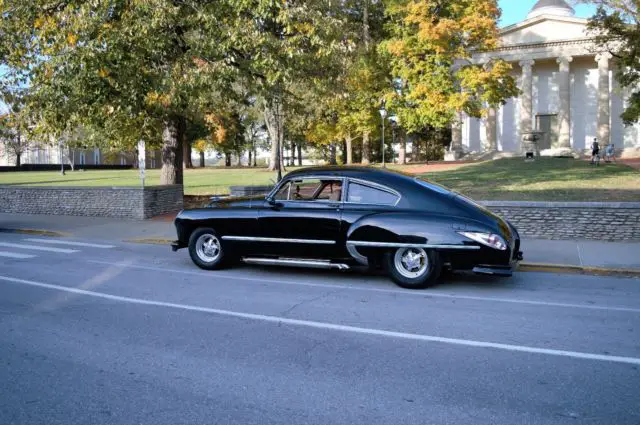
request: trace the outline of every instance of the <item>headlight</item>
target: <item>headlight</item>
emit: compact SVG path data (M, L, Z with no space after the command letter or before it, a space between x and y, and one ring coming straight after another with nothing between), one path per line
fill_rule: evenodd
M470 239L495 249L500 250L506 250L507 246L503 238L498 235L490 233L474 232L457 232L460 234Z

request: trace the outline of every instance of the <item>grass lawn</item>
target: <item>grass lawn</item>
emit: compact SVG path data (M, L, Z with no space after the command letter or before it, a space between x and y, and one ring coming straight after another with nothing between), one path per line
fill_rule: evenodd
M640 170L624 165L602 163L597 168L582 160L555 158L541 158L529 163L517 158L512 158L467 165L454 170L421 173L420 176L434 181L478 200L517 200L540 201L640 201Z
M518 158L468 164L439 164L398 166L392 168L419 175L479 200L585 201L640 201L640 171L625 165L607 164L602 163L600 167L593 167L587 162L579 160L543 158L528 163ZM134 186L140 184L137 170L98 170L100 171L69 172L63 177L57 172L0 172L0 184L91 186ZM207 195L228 193L230 185L248 185L269 184L276 174L265 169L240 169L206 168L185 171L185 195ZM146 170L146 185L159 184L159 170Z

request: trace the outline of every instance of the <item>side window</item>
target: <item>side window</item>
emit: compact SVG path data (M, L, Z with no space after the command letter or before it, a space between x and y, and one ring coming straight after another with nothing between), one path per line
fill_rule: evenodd
M330 180L314 178L310 178L308 179L299 179L290 181L290 190L288 200L293 201L340 201L342 192L342 180Z
M348 192L348 196L347 201L353 203L375 204L382 205L395 205L399 198L398 196L390 192L355 182L350 182Z
M275 195L274 198L276 200L288 200L290 191L291 184L292 183L288 182L282 186Z

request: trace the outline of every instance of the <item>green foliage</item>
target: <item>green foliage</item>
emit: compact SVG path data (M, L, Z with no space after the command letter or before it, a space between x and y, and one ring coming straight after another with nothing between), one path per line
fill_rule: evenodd
M402 93L389 93L388 97L397 110L402 124L408 131L417 131L426 126L444 127L453 121L456 112L463 111L474 117L481 117L487 106L495 106L518 94L514 79L509 75L510 65L503 61L494 61L483 66L474 64L470 61L473 51L490 49L497 46L498 36L497 21L500 15L496 0L459 0L448 2L436 0L389 0L387 4L388 28L391 36L381 44L382 51L390 56L393 73L401 82Z
M632 125L640 120L640 74L640 53L637 48L640 44L640 3L635 0L595 0L591 2L599 5L596 13L589 21L588 27L590 31L596 34L596 42L612 53L617 63L616 70L616 77L621 87L631 91L628 101L628 105L622 115L623 122L627 125Z

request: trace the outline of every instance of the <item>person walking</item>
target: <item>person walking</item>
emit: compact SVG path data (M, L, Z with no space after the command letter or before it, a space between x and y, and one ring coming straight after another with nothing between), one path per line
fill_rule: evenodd
M591 164L592 165L600 166L599 165L600 157L599 153L600 149L599 144L596 137L595 137L591 146L592 151Z
M613 160L615 162L616 162L615 157L615 151L614 144L608 144L605 150L605 162L609 163Z

